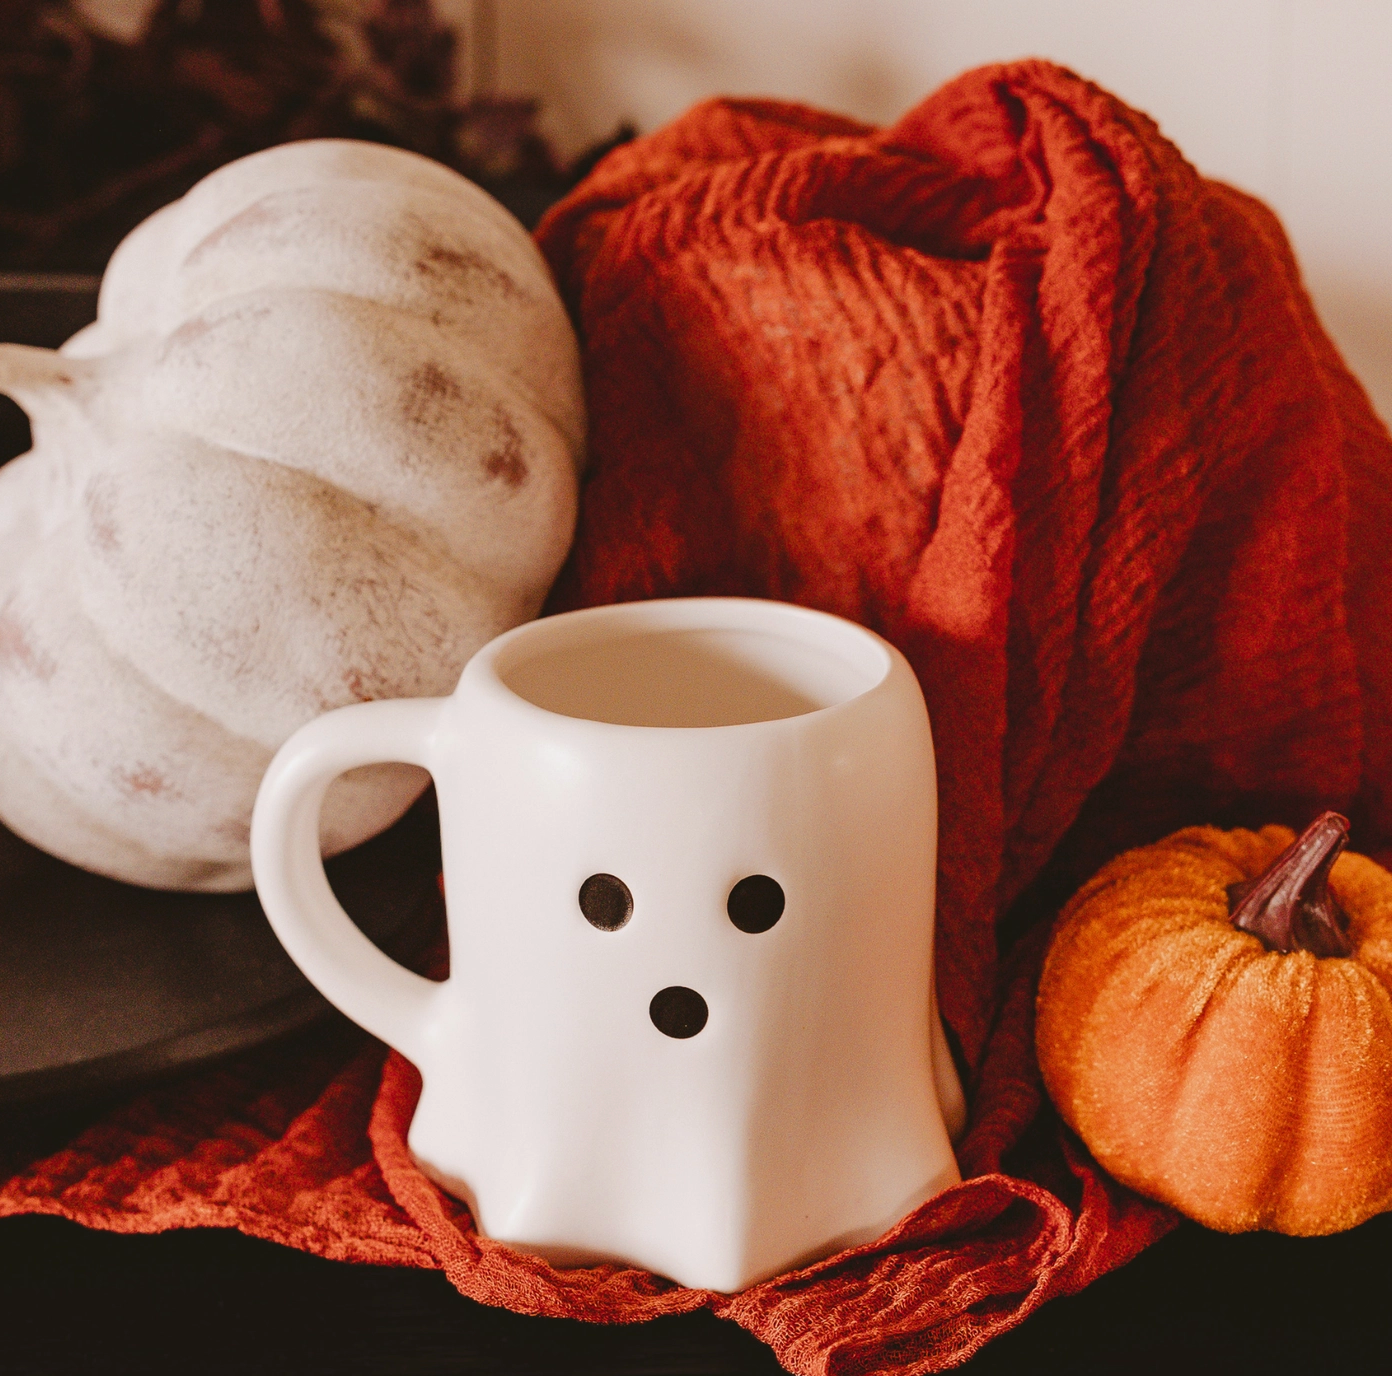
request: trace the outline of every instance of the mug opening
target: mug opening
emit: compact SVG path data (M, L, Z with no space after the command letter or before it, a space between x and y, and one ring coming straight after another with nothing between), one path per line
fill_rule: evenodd
M516 642L517 654L501 657L494 670L507 689L539 708L564 716L624 726L667 727L708 727L745 725L797 717L849 702L882 681L889 669L889 658L872 635L832 618L790 607L795 625L632 625L633 618L616 617L583 627L584 635L560 634L550 643ZM623 604L645 610L666 604ZM532 623L539 632L547 623Z

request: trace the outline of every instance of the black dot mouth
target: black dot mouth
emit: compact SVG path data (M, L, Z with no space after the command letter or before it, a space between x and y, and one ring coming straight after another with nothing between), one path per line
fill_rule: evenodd
M664 1035L678 1039L685 1039L696 1035L705 1027L708 1017L708 1007L703 997L695 990L682 986L669 986L659 991L650 1002L649 1013L653 1023Z

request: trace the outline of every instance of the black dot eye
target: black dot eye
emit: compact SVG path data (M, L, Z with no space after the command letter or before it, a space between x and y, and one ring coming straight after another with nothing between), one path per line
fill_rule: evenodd
M784 891L777 881L766 875L758 874L746 877L735 884L727 899L727 911L734 926L743 932L754 934L766 932L775 925L783 914L785 903Z
M670 986L658 992L650 1002L650 1018L659 1031L674 1039L686 1039L698 1034L704 1027L708 1019L708 1007L703 997L696 991L683 986Z
M611 874L599 873L586 878L579 891L579 906L587 921L600 930L613 931L623 927L630 919L633 909L633 899L630 891L623 881Z

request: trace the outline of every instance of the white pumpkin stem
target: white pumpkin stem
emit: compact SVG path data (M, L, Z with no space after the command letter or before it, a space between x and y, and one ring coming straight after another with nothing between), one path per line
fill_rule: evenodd
M81 384L90 368L88 361L66 358L54 350L15 344L0 344L0 394L10 395L29 415L36 439L38 430L48 422L70 421L85 413L81 401Z

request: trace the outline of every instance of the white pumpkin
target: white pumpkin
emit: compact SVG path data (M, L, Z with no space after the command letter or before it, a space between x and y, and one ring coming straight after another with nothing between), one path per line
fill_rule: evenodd
M98 320L57 352L0 345L0 386L30 413L35 447L0 470L0 821L69 862L141 885L219 891L250 887L247 834L256 785L276 748L307 719L353 700L448 693L477 646L537 613L573 537L585 418L575 338L541 256L522 227L476 185L416 154L346 141L313 141L271 149L222 168L136 229L116 251L103 281ZM391 824L423 789L425 775L404 765L361 771L336 783L325 808L325 852L346 849Z

